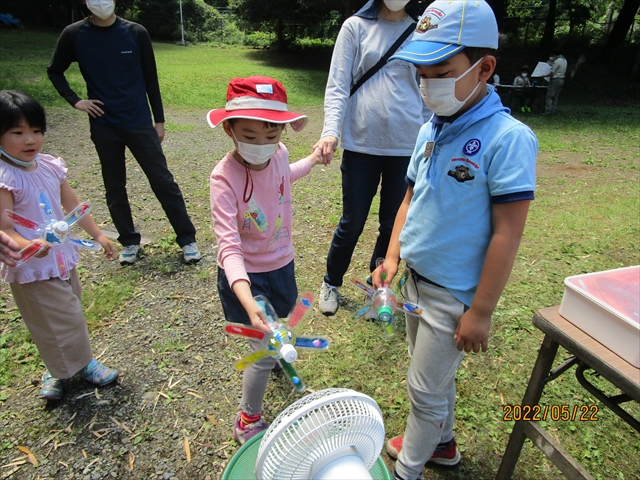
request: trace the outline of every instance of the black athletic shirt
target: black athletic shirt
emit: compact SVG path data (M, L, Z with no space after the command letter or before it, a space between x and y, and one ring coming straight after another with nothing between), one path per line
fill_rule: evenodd
M155 60L150 38L144 26L117 17L114 23L107 27L99 27L92 24L88 18L66 27L60 35L47 70L49 78L60 95L73 106L81 99L71 88L64 74L72 62L78 62L83 77L87 85L88 98L100 100L105 104L99 107L105 112L103 116L91 120L109 125L119 129L130 129L149 125L151 122L150 103L156 123L164 123L164 116Z

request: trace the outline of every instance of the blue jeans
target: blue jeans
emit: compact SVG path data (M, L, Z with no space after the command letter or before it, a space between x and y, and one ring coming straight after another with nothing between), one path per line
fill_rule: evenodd
M344 150L341 164L343 212L338 226L335 231L327 258L327 270L323 281L333 286L341 286L357 243L365 225L373 199L381 182L379 217L379 233L370 262L370 272L376 268L376 258L385 257L397 212L405 196L407 188L405 178L410 157L370 155Z
M277 270L261 273L248 273L251 284L251 291L254 296L263 295L269 299L279 317L284 318L288 316L296 302L298 294L294 273L294 263L292 260L289 264ZM244 369L242 393L240 408L249 415L254 415L262 412L262 403L271 371L276 363L275 357L267 356ZM251 325L245 310L230 286L223 268L218 268L218 290L225 316L227 321ZM248 339L250 346L247 355L263 348L261 341L254 339Z
M156 197L159 201L176 234L176 241L180 247L195 242L196 230L187 213L185 203L180 189L169 170L155 129L152 125L128 130L119 130L95 121L90 121L91 136L100 160L107 204L112 220L119 234L118 241L125 246L140 244L141 236L134 224L126 187L127 180L125 160L125 146L129 149L145 174Z

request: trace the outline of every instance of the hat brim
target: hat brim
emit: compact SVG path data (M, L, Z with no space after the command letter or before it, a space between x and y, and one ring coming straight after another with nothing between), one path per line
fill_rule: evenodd
M390 60L397 59L402 60L419 65L432 65L440 63L445 60L462 51L465 47L461 45L449 44L434 42L416 40L411 42L398 52L389 58Z
M223 121L234 118L256 120L279 124L284 124L289 123L295 132L301 131L305 126L308 120L308 116L292 112L260 109L241 109L229 111L225 109L213 109L207 113L207 120L212 129Z

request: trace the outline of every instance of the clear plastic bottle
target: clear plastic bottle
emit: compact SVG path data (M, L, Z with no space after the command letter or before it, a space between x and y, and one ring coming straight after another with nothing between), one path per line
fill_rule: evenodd
M278 320L278 317L273 307L265 296L257 296L255 299L258 305L266 316L270 330L270 333L266 335L262 341L265 349L269 355L285 360L288 364L293 362L297 359L298 354L294 346L296 339L295 335L291 331L286 329Z
M391 322L393 315L397 309L397 301L395 293L390 288L382 287L376 291L373 297L373 307L377 315L379 320L387 324Z

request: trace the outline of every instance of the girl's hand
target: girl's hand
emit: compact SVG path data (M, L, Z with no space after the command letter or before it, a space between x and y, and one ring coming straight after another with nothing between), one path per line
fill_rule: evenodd
M314 165L324 164L324 162L319 149L317 149L313 151L311 155L309 155L306 159L313 162Z
M372 272L372 281L374 288L385 287L389 285L397 273L398 269L398 263L393 261L389 259L385 259L385 261L377 268Z
M39 238L32 240L36 243L39 243L44 245L46 248L42 251L34 256L37 258L42 258L47 256L52 246L51 244L50 244L45 240L41 238Z
M253 301L253 305L248 305L250 306L246 310L250 320L253 327L263 332L268 333L271 331L268 325L267 320L262 310L260 309L255 301Z
M326 166L330 165L333 158L333 155L337 148L338 140L335 136L325 136L319 140L312 148L312 152L319 150L320 154L322 158L322 163Z
M93 239L98 242L102 247L104 252L107 259L112 259L115 254L115 249L111 241L102 234L100 234Z

